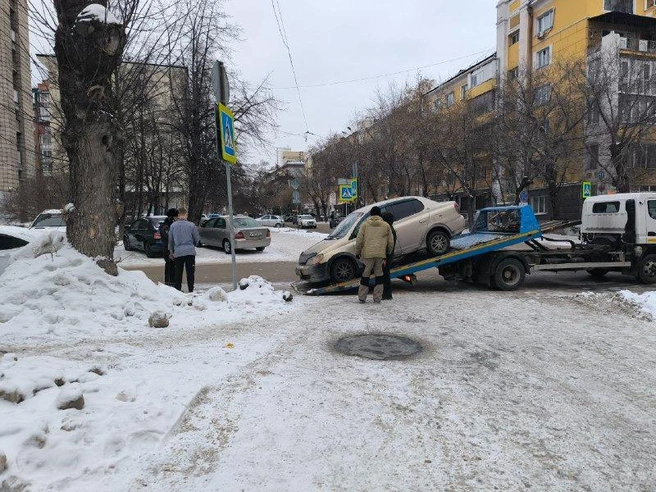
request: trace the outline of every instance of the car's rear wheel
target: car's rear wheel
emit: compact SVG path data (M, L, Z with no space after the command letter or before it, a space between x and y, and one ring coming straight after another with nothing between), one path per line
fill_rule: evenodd
M357 266L353 260L349 258L337 258L333 263L331 267L331 281L338 283L349 281L354 279L357 275Z
M265 247L256 247L256 250L261 252L262 251L266 250L265 249Z
M445 254L449 249L450 244L450 240L449 236L446 232L439 230L433 230L428 234L426 243L428 252L433 256L437 256Z
M231 254L232 250L230 242L228 239L225 239L222 244L222 247L225 253L227 254Z
M124 235L123 240L123 244L125 251L133 251L133 249L131 245L130 244L129 239L127 235Z
M278 223L277 223L273 226L276 228L278 228L282 227L282 224Z
M146 244L145 246L144 244L144 249L145 253L148 258L153 258L159 255L159 252L154 251L150 245Z

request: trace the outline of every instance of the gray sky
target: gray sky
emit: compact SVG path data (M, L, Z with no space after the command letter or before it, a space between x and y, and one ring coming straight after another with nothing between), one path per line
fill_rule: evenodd
M302 87L313 85L364 78L432 65L420 71L423 75L439 81L447 78L493 51L496 43L496 0L407 0L400 2L388 0L276 0L281 12L299 83L309 131L323 138L332 131L341 132L349 125L355 113L371 105L376 88L386 89L393 81L401 83L416 76L416 71L362 81L318 87ZM243 30L244 41L235 46L233 62L247 80L257 82L271 72L270 80L276 95L287 107L278 117L280 130L269 149L253 152L248 161L256 162L262 159L275 162L276 147L290 147L294 150L304 150L318 138L310 135L306 143L304 137L289 134L304 134L306 128L297 92L294 88L294 81L288 55L279 33L271 0L226 0L225 10Z

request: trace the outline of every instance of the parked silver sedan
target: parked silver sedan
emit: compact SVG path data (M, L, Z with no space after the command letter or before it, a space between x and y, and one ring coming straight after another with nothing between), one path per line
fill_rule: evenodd
M267 227L263 227L254 219L244 216L234 216L235 234L235 250L254 248L258 251L263 251L271 242L271 235L270 231ZM223 216L210 219L201 226L198 227L201 245L213 246L222 248L227 254L231 254L230 235L230 231L228 227L229 217Z

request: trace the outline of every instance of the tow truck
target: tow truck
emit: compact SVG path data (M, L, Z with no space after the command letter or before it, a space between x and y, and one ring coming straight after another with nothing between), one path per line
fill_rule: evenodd
M425 257L391 267L391 277L414 283L418 272L434 268L447 280L463 280L481 283L498 290L509 291L517 289L523 284L526 275L540 271L556 272L585 270L592 276L600 277L612 271L633 275L641 283L656 284L656 193L628 193L587 198L584 203L581 221L539 223L531 207L527 205L482 208L478 213L472 231L452 238L450 251L438 257ZM319 295L347 291L359 287L359 278L347 282L311 288L302 292L309 295ZM544 234L561 227L581 223L581 241L549 237ZM547 247L548 243L559 243L557 248Z

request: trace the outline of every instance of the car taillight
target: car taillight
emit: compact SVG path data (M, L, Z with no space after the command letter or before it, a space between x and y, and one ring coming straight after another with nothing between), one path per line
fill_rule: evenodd
M158 231L154 233L154 239L159 240L161 239L161 235Z
M458 203L456 202L454 202L454 207L457 213L460 213L460 209Z
M271 237L271 233L269 229L267 229L266 233L266 237Z
M244 233L241 231L235 234L235 239L245 239Z

